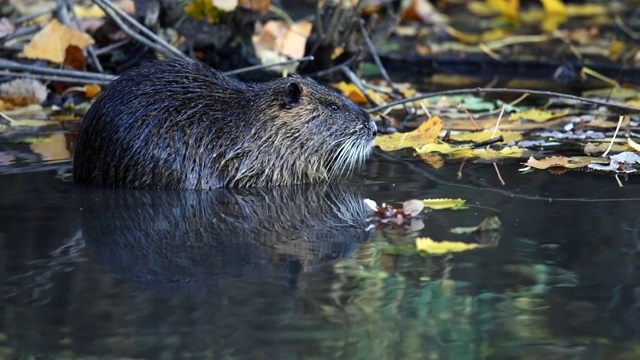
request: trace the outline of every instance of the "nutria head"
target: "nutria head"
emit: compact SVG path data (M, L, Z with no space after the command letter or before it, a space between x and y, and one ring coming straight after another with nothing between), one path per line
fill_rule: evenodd
M269 186L326 182L355 169L368 155L377 129L369 115L347 98L309 79L293 76L259 84L244 83L231 78L195 60L173 59L148 63L124 73L106 87L87 113L80 127L73 172L75 182L109 187L187 189L209 189L222 187Z
M253 129L243 147L244 155L229 180L228 185L235 186L262 186L303 183L314 183L328 181L350 172L362 164L369 154L376 132L376 126L368 113L343 96L308 79L294 76L264 84L256 85L256 93L265 94L253 100L248 107L252 112L246 117L253 120Z

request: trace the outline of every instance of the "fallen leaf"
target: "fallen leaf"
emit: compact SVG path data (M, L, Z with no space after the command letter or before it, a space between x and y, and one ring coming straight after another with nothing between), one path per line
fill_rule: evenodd
M27 58L34 59L41 59L50 61L59 64L64 61L65 53L68 46L73 45L83 49L93 44L94 40L90 36L83 32L66 26L54 19L46 26L38 32L24 48L24 53Z
M509 121L525 120L539 122L543 122L561 117L567 115L570 111L567 109L555 112L547 110L532 109L522 112L514 113L509 116Z
M450 253L455 252L461 252L471 250L479 247L479 244L470 244L461 242L447 241L435 241L428 237L426 238L416 238L416 247L419 252L424 252L430 254L435 254L437 255Z
M46 100L48 93L48 89L43 83L36 79L25 79L19 78L0 84L0 99L4 101L5 105L19 106L23 106L31 104L40 104Z
M423 210L425 205L422 201L413 199L415 200L409 200L404 202L403 205L402 211L407 215L412 217L416 216Z
M338 89L348 98L352 101L358 104L368 104L368 101L362 92L355 84L342 81L342 82L332 84L332 86ZM370 89L367 89L367 94L373 99L378 102L387 101L384 99L374 91Z
M457 199L449 198L441 198L437 199L424 199L423 204L427 207L435 210L448 209L460 209L465 208L466 200L458 198Z
M610 156L610 162L608 165L594 164L590 164L588 167L591 169L602 171L612 171L618 173L632 173L637 171L640 163L640 156L634 153L630 152L623 152L618 154Z
M494 215L483 220L478 226L468 227L462 227L452 228L449 232L456 234L470 234L478 232L500 231L502 227L499 218Z
M312 27L312 23L308 21L303 21L295 23L291 25L281 20L270 20L264 24L253 38L254 45L262 50L271 50L288 57L292 59L298 59L304 57L306 43L307 39L311 32Z
M442 144L427 144L415 150L419 153L426 153L435 152L445 154L449 154L450 158L472 157L488 159L492 159L508 157L520 157L523 155L524 149L515 146L505 147L499 150L489 149L484 148L478 149L466 145L462 146L452 146L448 144L440 143Z
M490 130L483 130L485 131L480 131L460 133L452 133L450 136L451 140L462 141L483 142L492 138L502 136L504 138L503 142L518 141L522 139L522 133L514 131L500 131L494 132Z
M582 158L577 161L570 158L559 156L553 156L538 160L532 157L529 158L526 164L534 168L539 169L547 169L553 167L574 168L578 168L586 166L592 162L590 160Z
M418 157L424 161L426 163L430 165L435 169L439 169L443 167L444 165L444 160L441 155L434 153L417 153Z
M30 147L32 151L42 156L42 159L47 161L64 160L69 159L71 155L67 147L66 137L65 137L64 133L56 133L49 136L45 139L41 141L35 141L31 142Z
M397 133L386 135L377 136L373 145L379 146L383 151L391 151L411 147L416 148L426 144L435 142L443 127L443 122L439 116L434 116L422 124L416 129L410 132L404 133Z

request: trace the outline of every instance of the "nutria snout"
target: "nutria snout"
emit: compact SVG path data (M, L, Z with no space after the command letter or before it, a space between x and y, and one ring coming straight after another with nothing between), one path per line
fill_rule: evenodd
M173 59L165 61L154 61L124 73L105 88L86 114L80 127L74 162L73 177L75 182L100 186L130 188L207 189L223 187L272 186L331 181L356 169L368 157L377 127L367 112L345 97L309 79L294 75L265 83L244 83L229 77L196 60Z

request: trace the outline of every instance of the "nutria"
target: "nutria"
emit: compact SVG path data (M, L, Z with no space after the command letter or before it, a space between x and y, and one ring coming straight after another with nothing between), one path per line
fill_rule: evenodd
M244 83L229 77L196 60L173 59L164 61L153 61L124 73L106 87L84 117L79 132L74 162L73 177L75 182L107 187L185 189L208 189L224 187L272 186L329 181L361 164L368 155L377 129L368 113L343 96L309 79L293 76L264 83Z

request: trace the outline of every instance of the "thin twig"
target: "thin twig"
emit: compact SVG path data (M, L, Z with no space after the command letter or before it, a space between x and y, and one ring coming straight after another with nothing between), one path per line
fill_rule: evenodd
M621 115L619 116L619 120L616 128L611 141L609 144L608 148L606 150L602 155L602 157L606 157L611 149L615 141L617 135L619 131L621 125L625 116Z
M358 22L359 27L370 53L380 72L382 76L387 82L393 90L394 94L402 94L395 84L391 79L383 64L375 47L367 29L366 29L364 20L360 19ZM404 107L407 114L411 113L407 105L403 103L403 107Z
M376 107L377 103L368 93L364 87L361 81L348 67L342 65L341 69L342 71L349 79L362 93L369 103Z
M44 74L21 73L17 73L10 70L0 70L0 76L5 76L17 78L24 78L37 79L49 81L54 81L74 83L89 84L107 84L111 82L111 80L84 78L68 76L64 76Z
M32 74L42 74L89 79L99 81L99 80L110 81L115 77L112 75L81 71L71 70L55 69L46 67L22 64L8 60L0 59L0 68L9 70L20 71L26 71Z
M387 108L412 102L432 97L450 95L454 95L474 93L504 93L523 94L538 95L564 98L587 103L604 106L624 112L628 112L633 114L640 113L640 108L636 107L595 100L577 96L555 92L527 89L490 88L469 88L465 89L461 89L449 90L427 93L410 98L395 101L367 110L371 113L377 112Z
M115 21L124 32L147 46L169 57L185 57L188 56L184 54L163 39L141 24L123 10L116 6L109 0L93 0L111 19ZM126 20L132 26L155 42L155 43L137 33L124 23L122 19Z

